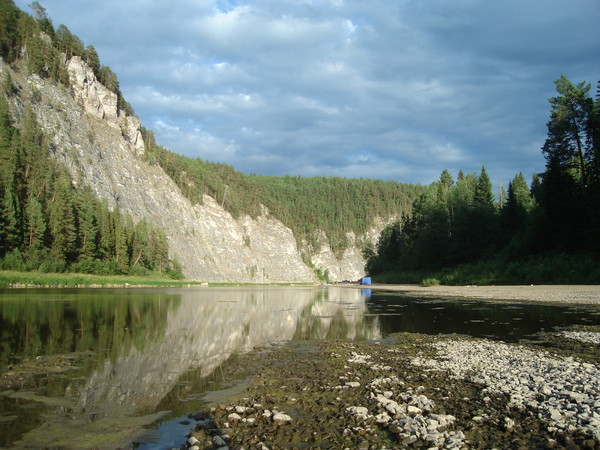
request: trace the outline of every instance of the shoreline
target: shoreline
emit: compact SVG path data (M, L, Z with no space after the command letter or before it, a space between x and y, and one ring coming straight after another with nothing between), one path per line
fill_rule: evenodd
M439 285L427 287L416 285L383 284L361 285L351 284L346 287L393 292L411 296L459 298L463 298L501 302L530 302L535 303L585 305L600 307L600 285L525 285L491 286L453 286Z

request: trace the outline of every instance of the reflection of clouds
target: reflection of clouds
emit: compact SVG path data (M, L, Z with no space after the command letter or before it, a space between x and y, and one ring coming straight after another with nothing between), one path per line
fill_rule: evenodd
M363 316L367 308L358 290L334 288L322 289L297 288L228 288L180 290L181 299L178 306L168 312L164 336L159 342L147 343L142 350L132 347L115 361L106 361L104 367L91 376L81 393L81 406L89 408L101 404L109 404L114 414L114 408L130 409L153 408L176 384L182 372L199 368L202 376L208 376L234 353L249 351L254 347L295 338L312 339L338 338L343 339L369 338L375 339L381 336L378 323L368 324Z

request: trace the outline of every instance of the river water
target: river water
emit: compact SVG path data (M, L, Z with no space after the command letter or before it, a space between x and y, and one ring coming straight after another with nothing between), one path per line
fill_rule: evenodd
M0 290L0 367L3 374L11 373L11 385L0 394L0 447L20 446L39 447L114 447L137 440L142 448L163 448L171 445L170 436L179 444L186 433L179 423L181 418L205 404L207 391L234 390L240 386L220 384L223 365L237 354L259 347L299 340L379 340L394 332L415 332L431 334L462 334L511 341L534 339L537 332L577 324L600 325L600 314L596 311L575 307L481 302L473 300L412 298L394 293L331 287L265 287L146 289L34 289ZM140 439L139 432L145 425L150 430Z

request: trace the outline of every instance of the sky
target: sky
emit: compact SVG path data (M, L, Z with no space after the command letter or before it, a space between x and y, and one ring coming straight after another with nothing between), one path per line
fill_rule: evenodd
M600 75L600 0L101 0L39 0L56 28L62 24L98 52L101 62L117 74L124 97L132 106L144 127L153 131L159 144L185 156L232 165L241 172L271 175L330 176L379 179L422 184L432 183L447 168L455 178L459 171L479 173L484 164L496 189L521 172L528 178L544 170L545 161L540 150L545 140L550 110L548 99L556 94L554 81L564 73L573 83L590 82L594 94ZM30 0L15 0L15 5L31 14Z

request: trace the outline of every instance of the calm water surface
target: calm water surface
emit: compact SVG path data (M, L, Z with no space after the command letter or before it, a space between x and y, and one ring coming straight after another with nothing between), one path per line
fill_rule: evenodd
M598 311L573 307L514 304L493 304L488 302L411 298L393 293L333 287L246 287L242 288L116 289L42 289L0 290L0 367L20 370L29 364L44 370L36 377L33 390L14 389L0 393L0 446L33 446L115 447L125 442L142 441L145 448L179 446L189 427L183 429L176 419L200 408L207 401L202 393L218 387L236 389L236 385L220 386L223 365L229 358L258 346L293 340L336 339L375 340L400 331L440 334L454 333L514 341L530 338L539 331L577 324L600 324ZM136 437L143 426L160 422L160 427L142 439Z

